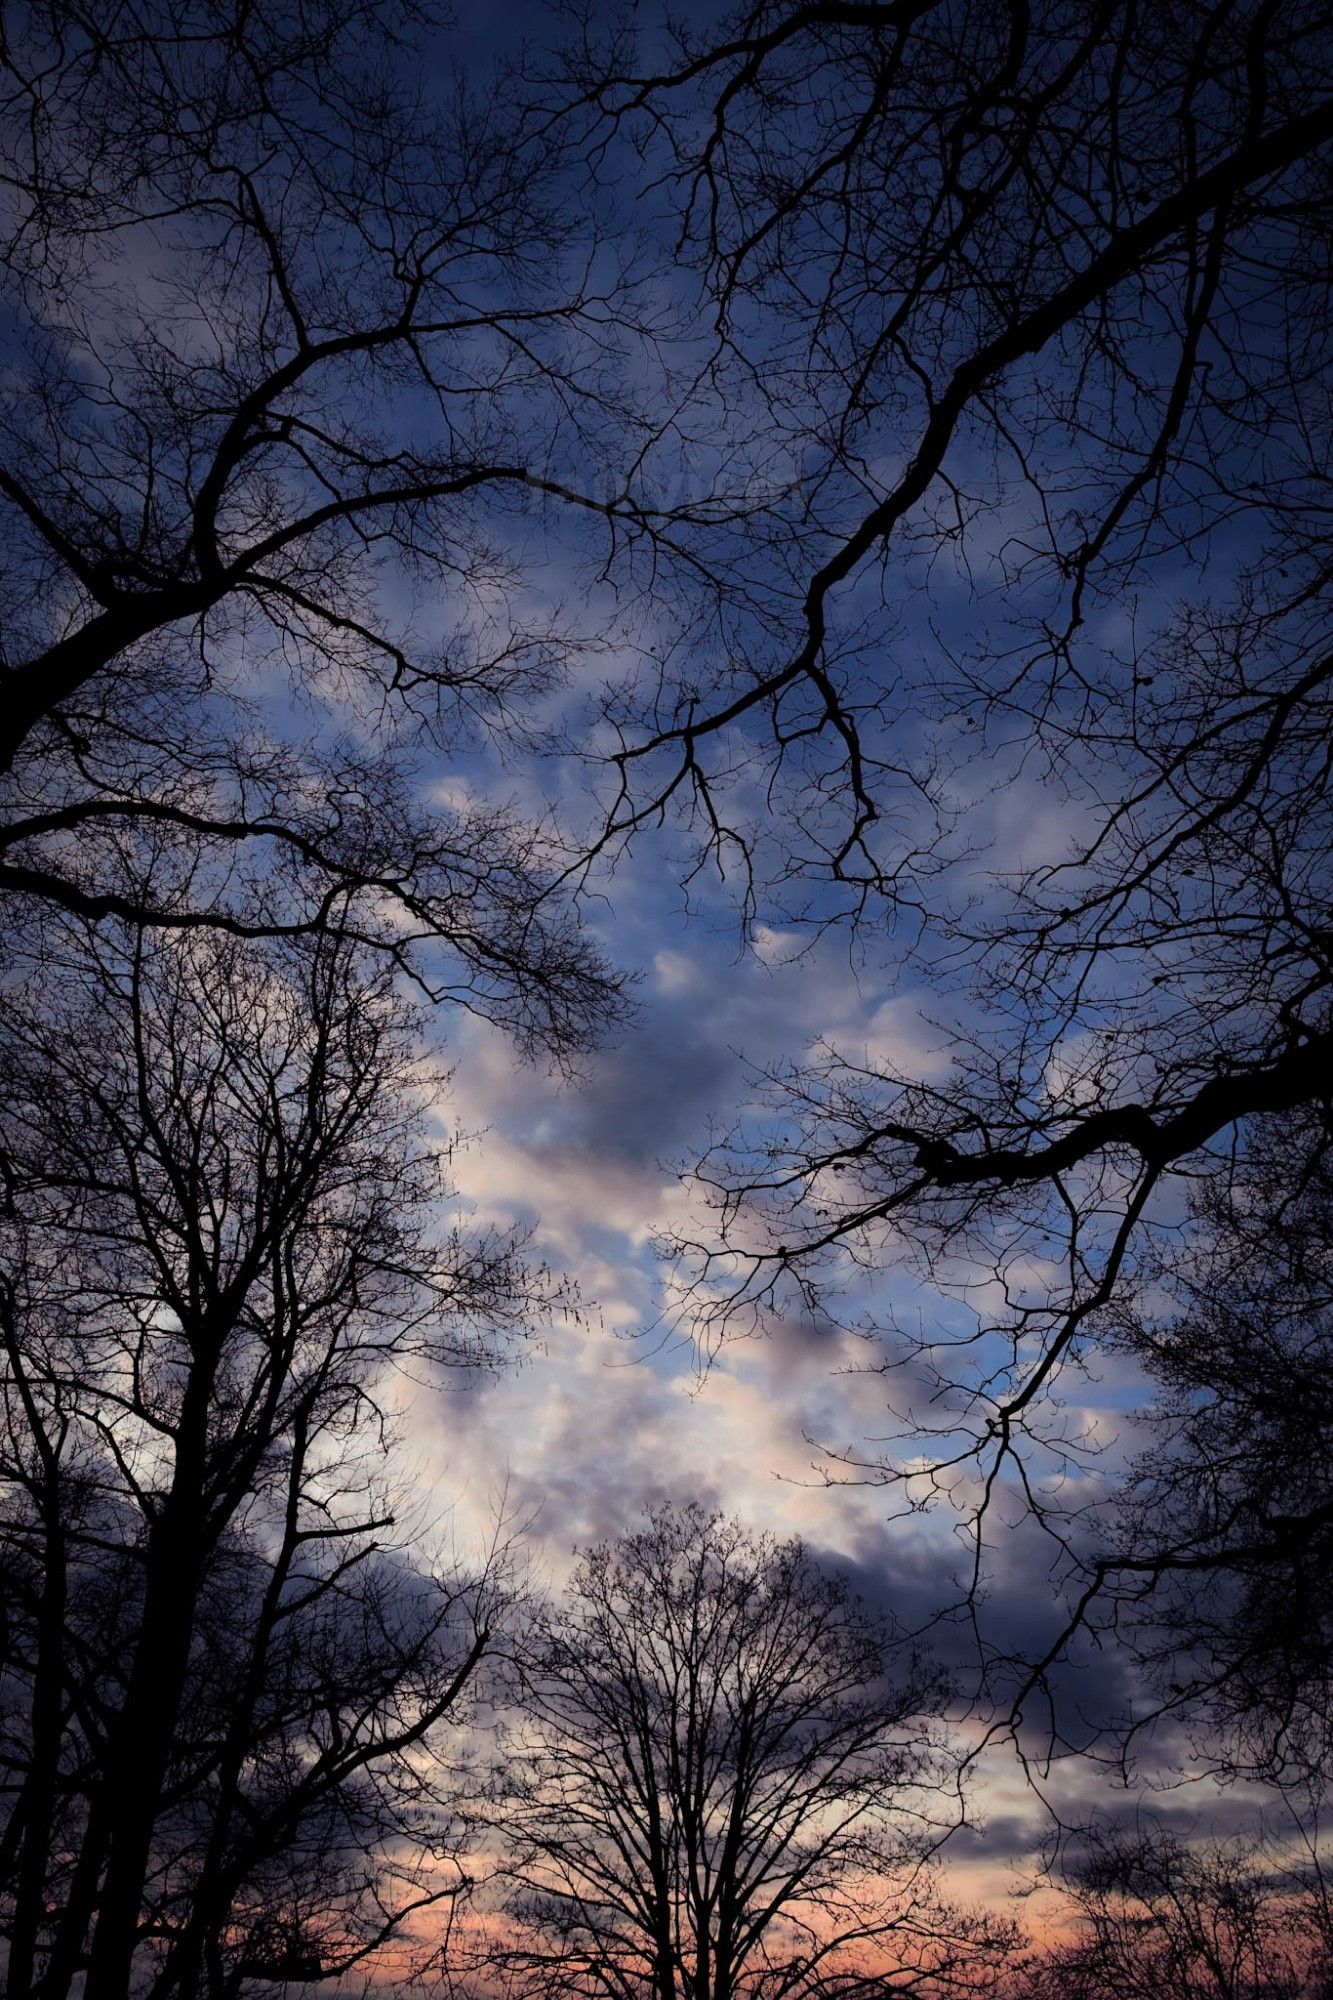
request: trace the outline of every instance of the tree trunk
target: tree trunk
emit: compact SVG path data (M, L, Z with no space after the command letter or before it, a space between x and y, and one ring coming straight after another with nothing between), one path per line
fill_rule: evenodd
M29 1768L15 1812L22 1815L13 1918L10 1932L6 1989L8 2000L25 2000L32 1991L38 1941L46 1906L46 1889L60 1752L64 1630L67 1593L67 1552L57 1493L50 1489L44 1497L44 1573L39 1607L35 1675L31 1708L31 1740Z

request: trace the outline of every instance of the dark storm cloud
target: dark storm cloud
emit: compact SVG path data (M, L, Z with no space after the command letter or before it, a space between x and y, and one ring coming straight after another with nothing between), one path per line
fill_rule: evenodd
M985 1648L981 1651L967 1598L971 1569L967 1550L960 1545L942 1548L887 1521L882 1527L862 1530L851 1558L829 1558L862 1598L907 1639L918 1639L955 1677L961 1699L978 1699L983 1710L1012 1700L1021 1685L1012 1661L1040 1657L1059 1633L1068 1614L1068 1602L1052 1571L1049 1542L1014 1531L993 1555L985 1595L977 1607ZM1130 1664L1124 1651L1081 1638L1024 1701L1021 1736L1025 1746L1040 1756L1052 1742L1090 1746L1128 1713L1136 1692Z
M1049 1834L1049 1820L1035 1800L1030 1813L1000 1812L988 1815L982 1820L965 1824L953 1835L950 1844L950 1858L959 1863L1023 1863L1039 1850Z

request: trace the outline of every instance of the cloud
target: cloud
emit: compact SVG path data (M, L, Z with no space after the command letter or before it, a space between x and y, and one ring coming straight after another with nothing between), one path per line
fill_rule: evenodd
M603 917L603 942L649 967L634 1021L617 1046L596 1053L575 1085L518 1063L501 1035L471 1020L456 1029L450 1121L481 1135L456 1161L463 1204L479 1219L533 1224L538 1253L578 1282L580 1311L539 1329L522 1366L496 1380L421 1390L411 1413L412 1446L423 1480L456 1501L459 1523L481 1534L502 1481L512 1516L527 1523L537 1573L558 1589L576 1546L623 1532L652 1500L702 1498L779 1535L801 1534L821 1560L843 1571L867 1602L934 1647L966 1697L978 1686L977 1634L960 1609L971 1552L948 1505L905 1518L898 1494L873 1483L845 1484L825 1445L871 1460L892 1424L886 1409L893 1386L939 1422L949 1409L925 1371L908 1369L891 1385L871 1367L880 1353L828 1318L797 1309L768 1321L766 1337L724 1346L701 1384L688 1349L662 1322L667 1283L652 1246L660 1231L686 1218L690 1195L676 1171L753 1091L753 1070L820 1040L925 1077L937 1074L946 1057L914 994L855 979L844 954L820 946L795 963L778 950L738 951L734 931L684 920L650 870L628 870L617 883L615 922ZM997 1521L982 1616L995 1697L1013 1693L1016 1660L1044 1652L1065 1616L1052 1543ZM958 1863L959 1893L1002 1899L1013 1888L1012 1868L1041 1841L1046 1810L1000 1741L978 1763L974 1805L984 1828ZM1081 1643L1050 1677L1051 1713L1030 1702L1023 1742L1040 1761L1054 1736L1089 1743L1130 1705L1135 1689L1122 1652ZM955 1327L962 1309L905 1272L872 1277L849 1265L845 1306L884 1326L891 1312L926 1333ZM1077 1422L1112 1448L1132 1405L1134 1384L1114 1368L1078 1386ZM1105 1771L1069 1756L1043 1777L1044 1790L1072 1820L1092 1813L1105 1796ZM1153 1756L1181 1748L1162 1737Z

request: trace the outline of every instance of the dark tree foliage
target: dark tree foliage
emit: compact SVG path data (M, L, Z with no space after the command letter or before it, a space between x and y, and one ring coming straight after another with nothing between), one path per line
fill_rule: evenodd
M645 1528L584 1552L565 1597L538 1625L522 1662L522 1707L499 1779L500 1832L508 1854L492 1964L516 1993L560 1992L619 2000L721 2000L870 1994L885 1989L939 1995L986 1990L1011 1933L940 1901L929 1862L947 1817L948 1769L936 1725L948 1691L938 1672L919 1662L892 1678L887 1630L797 1542L779 1543L699 1507L652 1510Z
M431 1531L392 1479L393 1395L403 1373L496 1362L533 1297L512 1242L461 1239L448 1227L446 1162L421 1128L421 1060L412 1022L387 972L344 935L259 946L205 931L161 933L68 921L41 1005L11 989L4 997L5 1276L0 1291L0 1551L6 1645L0 1687L0 1899L11 1995L235 1994L250 1982L330 1977L409 1949L414 1915L445 1912L463 1887L461 1828L440 1725L455 1722L493 1622L503 1578L431 1560Z
M833 1047L771 1075L769 1110L713 1149L698 1176L715 1213L680 1245L695 1274L692 1321L703 1345L783 1310L861 1312L884 1338L903 1453L843 1470L898 1486L905 1504L943 1495L974 1523L976 1596L1006 1490L1048 1531L1058 1588L1081 1613L1108 1573L1080 1425L1060 1391L1113 1332L1112 1302L1197 1180L1229 1175L1258 1121L1291 1115L1309 1164L1323 1157L1332 1061L1329 574L1330 44L1326 9L1302 4L853 4L761 4L683 34L674 56L648 67L620 49L584 85L615 132L633 135L675 205L681 244L713 301L718 375L788 456L789 483L751 521L743 555L766 615L737 614L722 646L700 625L622 705L620 829L683 800L719 861L747 872L752 906L798 930L850 924L872 966L930 993L941 1056L930 1077ZM865 1278L893 1264L957 1298L902 1330L886 1327ZM1313 1558L1329 1500L1318 1463L1304 1491L1273 1468L1261 1488ZM1184 1554L1129 1509L1110 1565L1145 1585ZM1254 1525L1222 1510L1208 1559L1246 1571ZM1209 1358L1179 1359L1172 1379L1209 1394ZM1017 1667L1020 1697L1053 1662L1041 1643ZM1218 1422L1246 1424L1244 1397Z

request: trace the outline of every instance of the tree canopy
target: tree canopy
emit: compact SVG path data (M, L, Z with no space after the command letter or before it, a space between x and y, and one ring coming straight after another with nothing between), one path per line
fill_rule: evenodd
M949 1816L947 1756L936 1723L949 1694L943 1678L922 1661L891 1659L890 1632L799 1544L746 1533L737 1521L694 1507L654 1509L643 1528L584 1552L565 1596L538 1626L522 1658L521 1718L497 1778L499 1826L507 1851L495 1958L518 1992L560 1991L625 2000L742 2000L743 1996L857 1994L891 1986L938 1995L988 1986L1009 1932L941 1902L929 1861Z

